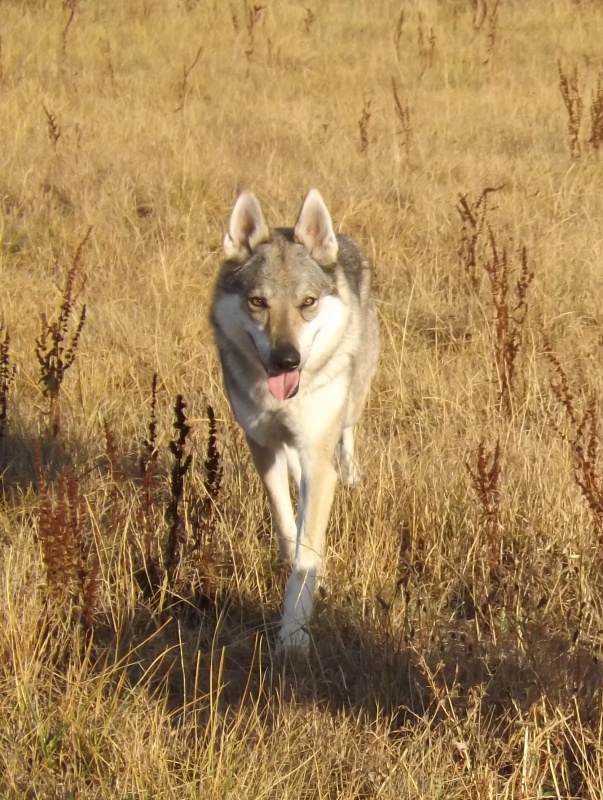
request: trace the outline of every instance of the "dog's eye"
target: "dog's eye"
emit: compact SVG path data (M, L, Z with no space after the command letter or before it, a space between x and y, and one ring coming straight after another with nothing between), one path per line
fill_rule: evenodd
M267 307L267 303L266 299L260 296L253 296L248 298L248 302L251 307L258 309L263 309Z
M314 306L317 302L316 298L312 296L307 296L302 303L302 308L310 308Z

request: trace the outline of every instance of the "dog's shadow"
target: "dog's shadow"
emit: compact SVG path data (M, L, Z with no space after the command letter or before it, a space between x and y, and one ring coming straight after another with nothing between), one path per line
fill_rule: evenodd
M394 728L429 718L433 721L451 714L464 719L472 702L479 702L484 718L507 720L509 715L526 714L542 700L562 706L569 697L584 721L597 719L600 712L603 668L591 650L535 626L524 631L522 643L500 636L475 638L473 625L458 625L422 641L394 636L386 621L333 610L325 603L320 603L312 627L312 642L309 654L275 655L275 640L280 616L239 600L224 597L212 601L200 595L186 599L159 614L143 608L131 617L118 636L108 630L96 636L100 662L119 664L133 684L149 681L155 692L163 694L177 718L180 710L206 705L226 711L230 708L269 706L273 701L315 704L337 716L341 711L369 719L391 717Z

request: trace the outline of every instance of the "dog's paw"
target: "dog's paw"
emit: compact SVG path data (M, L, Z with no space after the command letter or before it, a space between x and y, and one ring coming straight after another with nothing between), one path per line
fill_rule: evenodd
M292 620L287 623L283 622L277 638L276 652L277 656L293 653L303 655L307 655L310 647L310 635L306 629L296 621Z
M358 486L361 482L362 477L361 472L354 461L348 464L342 463L340 467L340 479L343 486L350 487Z

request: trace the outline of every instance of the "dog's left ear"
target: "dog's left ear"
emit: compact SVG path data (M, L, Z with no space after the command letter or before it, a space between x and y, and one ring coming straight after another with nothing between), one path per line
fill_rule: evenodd
M337 261L338 245L329 212L318 190L312 188L304 199L295 228L295 236L297 241L303 245L321 266L328 266L333 264Z

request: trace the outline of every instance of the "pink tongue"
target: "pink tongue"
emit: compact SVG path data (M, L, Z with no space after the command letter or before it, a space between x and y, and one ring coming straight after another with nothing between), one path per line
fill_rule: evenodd
M284 400L288 399L295 394L298 388L300 379L300 371L291 371L268 376L268 382L269 390L274 397L280 400Z

